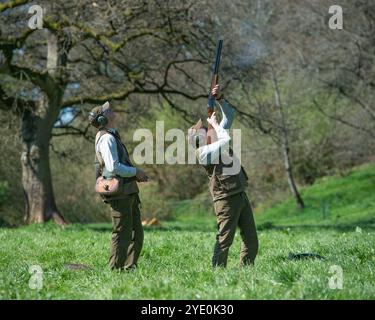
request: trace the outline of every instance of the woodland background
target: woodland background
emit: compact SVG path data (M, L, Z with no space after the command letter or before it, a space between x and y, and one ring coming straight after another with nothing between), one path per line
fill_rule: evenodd
M375 4L368 0L339 0L344 16L344 30L332 30L328 27L330 2L322 0L306 1L302 0L166 1L16 1L0 1L0 223L5 226L47 221L52 218L59 223L66 221L84 223L109 221L108 209L94 193L93 140L96 131L87 124L88 111L109 99L118 113L120 132L131 153L136 144L132 139L134 131L140 127L154 130L156 120L165 120L165 129L176 128L186 129L199 118L206 119L206 102L216 41L221 37L224 41L220 80L224 94L238 112L233 128L242 128L242 160L250 178L250 195L255 211L259 212L292 196L300 210L307 206L299 192L300 187L311 185L319 178L335 174L343 174L352 167L374 161L375 149L375 81ZM141 186L142 209L144 216L171 220L178 211L212 213L212 205L207 188L207 179L202 169L193 165L144 165L143 169L150 175L152 181ZM43 30L31 30L27 24L29 18L28 9L33 4L41 5L44 15Z

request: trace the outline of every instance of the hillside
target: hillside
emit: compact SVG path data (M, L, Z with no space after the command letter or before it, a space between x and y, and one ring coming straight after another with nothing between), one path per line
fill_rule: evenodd
M312 186L302 189L302 195L306 203L306 209L302 211L298 210L291 199L262 212L257 215L257 222L260 224L272 223L276 225L317 225L321 226L348 227L354 224L363 227L373 228L375 225L375 164L370 164L348 171L345 175L328 177L319 180Z
M319 227L349 229L353 228L353 225L371 229L375 227L375 164L368 164L352 169L340 175L325 177L317 181L311 186L301 188L301 193L306 205L305 210L299 210L296 206L292 198L268 208L259 204L255 211L255 218L257 223L258 229L266 229L274 227ZM209 197L207 195L191 200L180 202L174 209L174 213L175 221L170 223L179 225L183 223L189 224L193 222L196 227L200 226L204 229L206 224L213 220L211 217L213 213L212 208L212 204ZM251 188L248 192L251 200Z

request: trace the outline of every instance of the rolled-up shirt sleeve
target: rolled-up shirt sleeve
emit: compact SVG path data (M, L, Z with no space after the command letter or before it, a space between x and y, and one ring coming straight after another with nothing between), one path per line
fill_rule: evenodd
M205 165L209 164L213 164L219 157L221 148L228 144L229 143L231 139L228 133L223 127L219 125L215 129L217 136L218 140L208 145L205 145L197 149L196 152L199 163Z
M118 156L116 139L112 135L108 134L104 134L99 140L97 146L97 150L101 155L103 159L106 170L110 173L116 175L123 177L132 177L136 175L136 168L134 167L128 166L120 162Z

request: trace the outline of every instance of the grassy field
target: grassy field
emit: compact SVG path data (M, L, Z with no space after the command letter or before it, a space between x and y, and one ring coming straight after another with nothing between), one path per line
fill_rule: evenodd
M301 191L308 208L302 212L296 210L291 200L256 214L260 243L260 250L255 266L239 269L239 234L236 235L235 242L231 250L227 269L211 269L210 264L215 235L215 218L206 214L178 214L174 221L164 222L160 228L146 228L144 248L138 270L126 273L116 273L108 270L107 265L110 236L110 225L105 224L85 225L70 225L64 231L52 224L44 226L36 225L12 229L0 228L0 299L7 299L375 299L375 165L366 165L343 176L326 178ZM31 265L39 265L43 271L43 287L39 290L29 288L30 275L29 270ZM343 289L332 289L329 285L329 278L333 276L332 265L341 268L343 277ZM289 253L317 253L326 259L295 260L289 258ZM91 270L72 270L65 267L69 263L80 263L90 266Z

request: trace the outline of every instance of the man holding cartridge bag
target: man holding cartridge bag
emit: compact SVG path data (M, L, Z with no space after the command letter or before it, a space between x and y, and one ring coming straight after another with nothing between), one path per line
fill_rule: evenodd
M116 116L108 101L106 103L91 110L89 114L89 123L93 126L98 129L95 140L96 170L97 185L104 182L108 188L114 185L114 180L119 181L117 194L101 195L105 203L111 205L111 216L113 225L111 243L111 249L109 261L109 265L111 269L120 271L129 270L136 268L143 244L144 234L141 219L139 190L136 182L147 182L148 178L144 171L134 166L130 160L130 156L116 129Z

